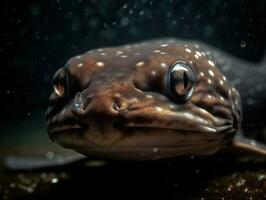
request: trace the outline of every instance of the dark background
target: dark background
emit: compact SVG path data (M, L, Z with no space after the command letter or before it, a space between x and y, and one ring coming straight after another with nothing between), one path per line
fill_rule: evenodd
M0 103L0 198L13 199L42 199L79 197L102 199L176 199L252 199L265 199L266 170L265 163L238 163L227 161L228 156L220 158L210 157L198 160L191 157L187 160L178 159L174 162L153 163L111 163L101 168L92 168L77 166L54 169L28 172L24 174L3 171L4 166L1 159L10 155L27 156L41 156L47 159L49 154L60 156L70 153L50 141L45 129L43 114L46 108L51 90L51 82L54 72L60 67L71 57L94 48L162 37L171 37L195 39L204 41L231 54L249 61L258 62L262 59L266 44L266 0L260 0L161 0L30 0L0 0L0 7ZM36 183L34 193L28 193L27 188ZM61 172L66 172L68 179L64 181L60 176ZM52 178L58 178L58 184L51 183ZM11 187L14 184L25 187ZM48 176L42 179L43 172ZM264 116L262 112L258 115Z
M114 45L147 39L170 36L181 38L189 38L202 40L226 51L234 55L250 61L258 61L262 58L266 41L266 0L238 0L234 1L222 0L181 1L177 0L132 0L128 1L122 0L53 0L49 1L37 0L2 0L0 4L1 25L0 40L0 59L1 63L0 80L1 87L0 92L1 107L0 112L0 125L10 126L17 120L24 120L33 117L32 113L45 110L49 94L51 90L51 82L53 74L66 60L75 55L93 48L110 45Z

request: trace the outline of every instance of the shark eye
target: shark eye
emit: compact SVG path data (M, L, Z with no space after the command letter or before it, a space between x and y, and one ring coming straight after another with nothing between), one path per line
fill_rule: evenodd
M195 76L191 68L185 64L183 63L177 63L171 67L169 71L167 81L167 87L170 94L173 99L180 102L184 102L185 101L192 95L194 87L195 81Z
M67 84L67 75L66 66L64 67L59 69L55 74L53 80L53 87L54 91L58 96L62 97L66 96Z

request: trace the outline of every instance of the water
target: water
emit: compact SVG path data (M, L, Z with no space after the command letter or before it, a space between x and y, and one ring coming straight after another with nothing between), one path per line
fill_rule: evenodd
M52 80L54 72L60 67L71 57L96 48L117 45L142 40L163 37L170 37L195 39L204 41L233 55L252 61L257 61L261 59L265 48L266 40L266 3L260 0L252 1L224 1L220 0L196 2L192 1L168 0L162 1L148 0L118 1L78 0L36 1L30 0L22 3L14 0L4 0L0 9L2 22L0 51L1 61L0 80L1 84L0 145L0 153L2 160L7 156L22 156L43 158L49 160L75 155L73 151L66 150L51 142L48 137L43 116L47 106L49 95L52 89ZM0 173L4 174L0 181L0 198L7 199L25 198L42 199L42 195L49 198L53 195L59 197L81 193L85 195L84 191L90 191L85 186L89 183L94 195L104 196L102 188L111 190L110 197L126 198L131 196L139 199L153 197L166 199L209 198L216 196L227 199L236 196L257 199L265 198L265 168L248 165L221 164L231 169L223 170L216 158L199 161L193 157L192 161L186 161L182 164L178 162L173 164L137 164L113 163L109 165L102 161L93 159L88 163L78 167L36 171L23 173L7 173L0 164ZM253 131L265 131L263 122L259 128L251 124L245 125ZM261 92L264 86L259 84L254 88L249 92L255 96L255 91ZM76 98L76 110L81 112L82 108L80 100ZM251 97L246 104L254 105L254 101ZM128 192L119 196L120 188ZM152 152L157 153L161 149L154 147ZM264 113L258 113L264 119ZM133 177L134 172L139 175ZM90 192L86 194L89 198Z

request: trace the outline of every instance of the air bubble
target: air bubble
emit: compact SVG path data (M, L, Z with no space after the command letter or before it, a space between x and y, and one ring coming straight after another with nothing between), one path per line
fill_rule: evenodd
M243 186L245 183L246 182L245 179L240 179L236 184L237 187Z
M242 47L240 48L245 48L246 46L246 42L245 41L241 41L240 46Z
M255 87L258 92L259 90L259 92L263 90L263 85L261 84L257 84Z
M55 184L58 183L58 178L52 178L51 181L51 183Z
M155 147L151 150L153 150L153 153L157 153L159 149L156 147Z
M262 174L261 174L259 175L258 176L258 181L260 181L266 178L266 176Z
M253 105L254 104L254 100L250 98L247 100L247 104L249 105Z
M120 22L122 26L127 26L129 23L130 22L128 18L127 17L123 17Z

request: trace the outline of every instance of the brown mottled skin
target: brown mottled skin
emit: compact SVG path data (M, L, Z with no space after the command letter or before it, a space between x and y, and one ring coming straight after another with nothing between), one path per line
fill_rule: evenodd
M144 160L164 158L181 155L209 155L214 153L231 143L233 137L239 129L241 121L241 106L239 94L227 81L208 51L195 43L176 40L157 40L121 46L93 50L72 58L61 68L56 73L54 77L54 85L55 91L51 94L49 107L46 114L48 131L52 140L67 148L71 148L83 154L96 156L102 158ZM169 92L169 86L166 81L169 77L169 72L175 65L181 63L190 68L194 74L195 82L190 90L191 94L186 100L178 101Z

